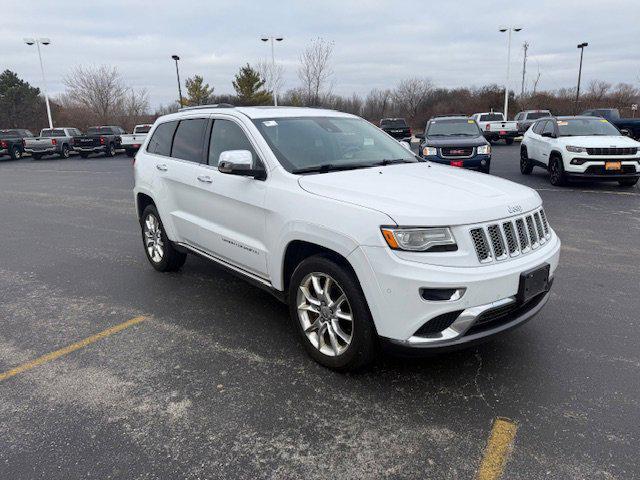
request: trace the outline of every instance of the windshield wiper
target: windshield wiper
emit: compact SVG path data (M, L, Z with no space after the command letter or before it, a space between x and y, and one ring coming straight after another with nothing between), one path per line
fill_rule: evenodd
M407 159L397 158L399 159L385 159L370 165L373 166L384 166L393 164L408 163L417 163L417 162L413 160Z
M292 173L296 174L309 173L327 173L333 171L349 170L353 169L364 168L372 166L371 164L353 164L339 165L328 163L324 164L306 167L293 170Z

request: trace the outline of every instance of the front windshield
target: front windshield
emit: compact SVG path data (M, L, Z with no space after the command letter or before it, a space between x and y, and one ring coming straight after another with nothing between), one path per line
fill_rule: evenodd
M606 120L601 118L577 118L575 119L560 119L557 121L559 136L620 136L621 134L615 127Z
M286 118L256 119L254 123L280 162L287 171L291 172L323 166L335 169L353 166L364 167L373 166L385 161L412 162L418 161L416 157L396 141L368 122L360 118L338 117L288 117Z
M530 120L535 120L540 118L547 117L551 116L549 112L531 112L527 114L527 119Z
M430 137L435 136L479 136L481 133L475 121L464 118L458 118L456 119L438 119L430 120L427 127L427 131L426 135Z

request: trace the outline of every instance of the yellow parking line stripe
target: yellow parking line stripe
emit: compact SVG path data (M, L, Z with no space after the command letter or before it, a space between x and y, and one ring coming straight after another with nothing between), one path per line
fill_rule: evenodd
M477 480L497 480L501 477L515 438L517 429L517 425L508 419L504 418L497 418L494 422L492 429L477 476Z
M89 345L148 319L148 317L142 316L138 316L100 332L68 346L46 354L34 360L25 363L0 374L0 382L27 371L85 347Z

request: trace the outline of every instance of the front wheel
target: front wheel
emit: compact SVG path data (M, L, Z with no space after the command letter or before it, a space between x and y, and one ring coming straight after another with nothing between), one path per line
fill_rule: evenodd
M557 157L552 157L550 163L549 169L550 177L550 183L554 186L564 186L566 183L566 176L561 159Z
M622 179L618 181L619 185L623 187L631 187L635 186L638 182L639 178L632 178L630 179Z
M366 300L355 275L349 270L330 259L320 255L316 255L306 259L298 265L291 278L289 289L289 301L290 315L299 333L304 346L309 355L322 365L340 371L352 371L372 363L376 353L376 333Z
M115 147L113 144L109 144L105 152L105 156L108 157L112 157L114 156L116 152Z
M528 156L528 152L526 146L522 146L521 149L520 170L523 175L527 175L531 174L533 169L533 165Z
M154 205L149 205L144 210L141 221L143 246L148 260L155 269L162 272L177 271L183 266L186 260L186 254L177 250L167 236L157 210Z
M127 156L130 157L134 157L135 153L135 151L130 149L127 149L126 152Z

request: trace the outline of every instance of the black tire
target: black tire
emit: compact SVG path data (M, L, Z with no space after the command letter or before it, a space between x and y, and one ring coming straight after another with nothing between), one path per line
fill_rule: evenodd
M512 138L505 138L505 141L506 145L512 145L514 143L514 139Z
M105 156L108 157L112 157L114 156L116 152L115 145L112 143L111 143L107 145L105 152Z
M18 146L13 146L10 151L10 156L13 160L17 160L21 158L22 158L22 152Z
M39 160L43 157L41 156L43 155L34 153L32 154L31 155L34 160Z
M89 157L89 154L84 152L81 152L80 154L81 158L85 159Z
M141 219L141 227L143 246L147 258L152 267L161 272L170 272L179 270L184 264L186 260L187 254L177 250L172 242L168 238L158 212L154 205L149 205L144 210ZM159 238L162 243L162 254L160 258L152 257L147 246L147 239L146 235L145 224L152 217L156 219L159 229Z
M520 170L523 175L527 175L531 174L533 169L533 165L528 156L527 146L521 146L520 159Z
M550 183L554 186L562 186L566 185L566 173L565 175L562 159L555 155L550 158L549 169L550 179Z
M136 152L132 150L128 149L126 151L127 156L130 157L134 157L134 156Z
M635 186L638 182L639 178L631 178L629 179L622 179L618 181L619 185L623 187L631 187Z
M66 144L62 146L62 149L59 155L61 159L65 159L69 158L70 154L70 150L68 146Z
M311 357L323 366L339 371L351 371L359 369L372 363L376 357L377 351L377 335L365 297L354 273L327 257L320 255L316 255L306 259L299 264L292 275L289 287L289 304L290 316L300 337L305 349ZM313 273L322 274L330 276L340 290L344 293L352 319L350 334L351 338L350 343L340 346L345 348L340 354L332 356L322 352L315 346L311 342L304 330L298 312L298 294L300 287L308 276ZM327 338L329 332L325 331L322 338ZM320 314L315 318L320 321Z
M481 173L490 174L490 166L485 166L487 167L481 167L479 170Z

